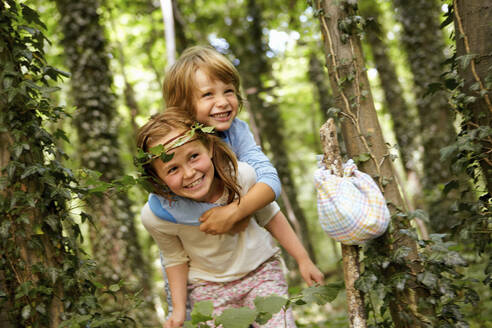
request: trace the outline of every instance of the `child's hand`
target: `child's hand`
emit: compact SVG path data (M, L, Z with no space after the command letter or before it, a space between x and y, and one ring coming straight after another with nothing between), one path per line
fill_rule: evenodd
M164 325L164 328L178 328L183 326L185 319L185 315L178 313L175 310L171 315L166 321Z
M233 227L235 223L243 218L236 216L239 214L237 210L238 207L237 202L233 202L227 205L216 207L209 210L202 215L199 220L202 222L200 226L200 230L206 233L215 235L216 234L223 234L229 232Z
M322 272L318 269L310 259L309 259L304 262L300 263L299 264L299 268L301 275L308 285L308 286L312 286L315 282L321 285L324 283L324 276Z

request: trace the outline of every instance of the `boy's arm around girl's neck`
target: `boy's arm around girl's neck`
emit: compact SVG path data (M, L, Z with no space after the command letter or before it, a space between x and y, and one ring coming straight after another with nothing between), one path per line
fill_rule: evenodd
M247 225L240 221L244 219L248 220L254 213L263 208L275 199L275 194L270 186L261 182L253 185L246 194L242 196L240 202L236 201L224 206L220 206L209 210L203 214L200 220L203 223L199 226L201 231L212 234L221 234L229 232L237 232L242 230L234 229L237 222L236 228L243 227L244 229Z

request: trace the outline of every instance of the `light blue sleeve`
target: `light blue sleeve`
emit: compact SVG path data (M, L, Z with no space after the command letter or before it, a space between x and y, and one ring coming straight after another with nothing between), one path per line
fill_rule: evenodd
M275 194L277 199L281 192L281 184L277 172L266 155L262 151L261 147L257 145L247 123L241 120L236 118L231 125L231 127L224 133L225 137L225 141L229 144L236 155L239 161L246 162L254 168L257 176L257 182L261 182L266 184L271 187Z

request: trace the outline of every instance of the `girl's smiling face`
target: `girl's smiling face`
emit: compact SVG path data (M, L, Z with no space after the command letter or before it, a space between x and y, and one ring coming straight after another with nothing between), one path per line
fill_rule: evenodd
M222 189L220 181L214 178L214 166L211 160L212 150L207 149L201 141L197 139L184 144L167 152L167 154L174 154L171 160L166 163L159 159L154 160L153 165L158 176L169 188L175 194L179 196L202 202L215 202L222 194ZM164 143L177 135L182 131L178 131L168 135L149 147L153 147Z
M195 83L197 88L195 92L194 108L197 121L205 125L212 126L218 131L223 131L228 130L237 114L239 103L236 93L237 91L232 83L225 83L218 79L211 79L205 70L198 69L195 73Z

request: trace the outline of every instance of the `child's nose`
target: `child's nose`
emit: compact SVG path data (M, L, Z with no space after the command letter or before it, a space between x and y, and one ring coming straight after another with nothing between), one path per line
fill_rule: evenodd
M218 107L222 107L226 106L228 102L226 97L223 95L219 95L217 99L216 104Z
M195 170L192 166L188 165L184 167L184 174L185 178L188 178L193 176L195 172Z

